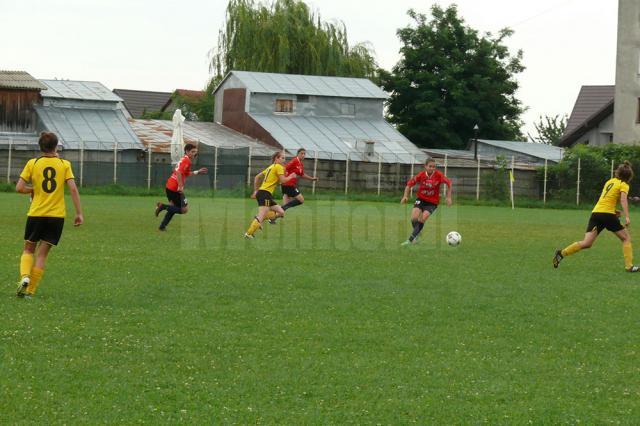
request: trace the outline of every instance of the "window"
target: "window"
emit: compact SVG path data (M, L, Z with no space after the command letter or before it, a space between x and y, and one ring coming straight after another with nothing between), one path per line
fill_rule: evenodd
M293 111L293 100L281 99L276 99L275 110L275 112L282 113L292 113Z
M355 105L353 104L347 104L343 103L342 105L341 103L341 114L343 115L354 116L355 114Z
M302 103L308 103L309 101L309 96L307 95L297 95L297 102Z

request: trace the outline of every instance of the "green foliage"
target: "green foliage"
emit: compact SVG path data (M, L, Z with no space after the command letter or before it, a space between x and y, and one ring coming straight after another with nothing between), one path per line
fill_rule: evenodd
M580 158L580 194L581 200L595 202L601 193L603 184L611 177L612 160L615 169L625 160L629 160L637 174L640 169L640 146L636 146L616 144L608 144L601 146L593 146L579 145L567 150L561 162L548 167L547 188L549 198L568 201L576 199L578 160ZM544 169L538 169L539 179L543 178ZM632 180L630 196L634 194L634 186Z
M435 4L431 9L431 18L411 10L407 12L415 24L401 29L397 33L402 43L400 62L394 66L391 72L380 70L380 80L385 90L392 93L388 103L388 119L395 124L404 135L419 146L445 148L464 148L473 134L474 125L479 124L481 137L503 140L523 140L520 130L522 123L520 118L523 108L516 96L518 85L515 75L524 70L521 50L512 56L503 41L513 34L510 29L502 29L496 37L488 33L481 36L477 31L467 26L454 5L444 9Z
M322 21L319 15L314 14L304 2L296 0L276 0L270 6L250 0L230 0L227 7L225 27L219 33L217 48L212 53L210 68L216 78L222 78L229 70L238 70L313 75L368 77L375 75L376 66L372 50L367 44L361 43L350 47L347 38L347 33L344 23L327 23Z
M144 119L170 120L171 120L172 116L172 112L164 111L148 111L145 109L142 114L141 118Z
M509 196L509 188L508 184L509 176L509 172L507 160L504 156L498 156L496 159L496 169L492 172L481 174L483 195L494 200L506 200Z
M533 142L558 146L566 128L567 122L567 116L556 115L552 117L549 116L539 117L539 121L534 124L537 135L528 134L529 138Z
M212 78L208 82L203 92L204 92L202 96L194 97L184 95L177 91L172 94L172 102L176 108L180 108L187 121L213 122L215 99L213 92L220 79ZM171 116L174 112L169 112Z

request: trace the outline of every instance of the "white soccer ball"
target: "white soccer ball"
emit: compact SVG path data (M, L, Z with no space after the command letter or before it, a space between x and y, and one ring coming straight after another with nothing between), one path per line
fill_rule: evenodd
M451 246L458 246L461 242L462 239L460 234L456 231L452 231L447 234L446 239L447 244Z

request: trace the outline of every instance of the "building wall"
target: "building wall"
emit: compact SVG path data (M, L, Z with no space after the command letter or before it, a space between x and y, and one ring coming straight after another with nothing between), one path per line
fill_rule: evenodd
M225 89L247 88L236 76L232 74L229 77L218 90L215 95L214 116L214 122L222 124L222 120L224 99L224 93ZM245 106L244 111L248 111L249 100L247 96L245 99Z
M36 117L33 105L39 102L40 96L39 91L35 90L24 90L0 89L0 132L19 132L24 133L35 132L36 128Z
M618 9L618 20L616 74L615 107L614 112L614 140L618 143L631 144L640 142L640 27L640 3L636 0L619 0Z
M348 117L358 119L365 119L378 120L383 118L383 103L381 99L346 98L318 96L308 96L308 102L301 102L296 95L285 95L261 93L253 93L250 99L249 106L249 112L260 114L274 114L276 99L289 99L293 100L293 114L300 116L341 117ZM341 105L344 104L354 105L355 115L343 115Z
M221 124L248 136L259 140L268 145L278 148L283 148L270 134L251 117L247 114L245 110L247 90L243 88L229 88L223 90L224 94L222 108Z

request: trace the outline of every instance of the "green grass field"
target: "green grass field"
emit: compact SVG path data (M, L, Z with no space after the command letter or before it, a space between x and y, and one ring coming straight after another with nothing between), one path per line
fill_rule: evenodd
M152 197L84 196L86 224L77 229L67 224L60 246L53 250L38 295L32 300L17 299L14 294L27 202L24 196L1 193L0 279L3 283L0 331L0 418L2 423L282 423L291 424L372 423L391 424L636 423L640 421L640 275L624 273L621 245L611 234L604 234L592 249L565 260L557 271L550 268L553 250L581 238L589 212L464 206L441 207L427 225L421 243L405 249L398 247L409 233L409 207L388 203L315 201L291 210L283 222L265 228L253 242L240 238L255 211L255 200L194 198L188 215L175 218L166 233L158 233ZM454 229L463 235L463 245L453 248L444 245L444 235Z

